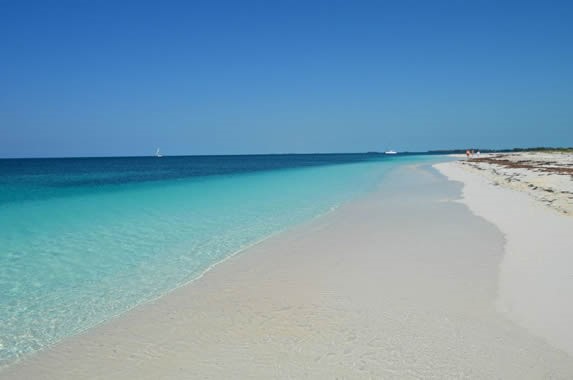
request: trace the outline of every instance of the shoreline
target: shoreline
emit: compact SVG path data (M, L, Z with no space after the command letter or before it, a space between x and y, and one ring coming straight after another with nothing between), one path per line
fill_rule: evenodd
M325 217L340 207L344 203L332 206L328 211L318 214L307 220L299 224L287 227L281 230L276 231L235 251L231 253L223 259L212 264L199 273L194 277L170 289L166 292L137 304L121 313L110 315L109 318L75 333L67 336L63 339L49 346L43 347L36 351L27 353L21 357L5 364L0 365L0 376L3 369L7 369L29 358L39 354L70 339L73 339L87 333L91 330L97 328L138 309L143 308L147 305L155 302L175 291L181 288L192 286L193 283L202 279L206 274L225 262L243 254L260 244L279 235L284 234L295 228L302 228L313 223L317 219Z
M0 367L17 359L100 324L138 305L159 297L195 277L213 264L257 241L323 214L334 206L369 189L377 177L393 164L365 163L331 165L239 175L201 177L199 181L169 181L152 185L146 181L124 191L101 191L98 187L85 189L80 186L79 191L88 190L85 197L65 196L47 197L45 202L8 202L2 223L4 233L0 239L6 255L1 255L1 268L3 307L0 314ZM38 187L39 192L49 196L49 190ZM49 219L53 213L61 214L63 218ZM67 178L56 173L54 180ZM94 167L94 174L106 168ZM239 165L247 167L257 163L251 162Z
M403 167L391 173L375 192L341 206L328 214L267 239L228 258L192 282L116 318L24 359L0 372L3 378L158 378L195 377L203 378L262 377L329 378L336 377L509 377L534 378L549 374L559 377L573 376L571 357L547 344L499 315L495 309L498 267L503 255L503 237L499 231L458 203L461 187L424 164ZM469 245L468 249L459 249L462 242Z
M573 238L571 234L573 230L573 218L541 202L531 194L500 185L487 174L482 174L457 163L441 163L433 166L450 179L464 183L462 201L475 214L493 223L505 236L505 252L500 267L500 281L497 308L515 322L567 352L573 356L573 330L569 327L573 317L573 258Z

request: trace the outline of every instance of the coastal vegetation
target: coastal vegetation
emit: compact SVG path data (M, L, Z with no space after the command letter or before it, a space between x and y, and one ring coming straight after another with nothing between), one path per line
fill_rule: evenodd
M527 148L522 148L500 149L479 149L480 153L498 153L521 152L548 152L546 153L554 152L573 153L573 147L531 147ZM452 149L448 150L430 150L426 153L431 154L465 154L466 149ZM468 148L470 149L479 150L474 148Z

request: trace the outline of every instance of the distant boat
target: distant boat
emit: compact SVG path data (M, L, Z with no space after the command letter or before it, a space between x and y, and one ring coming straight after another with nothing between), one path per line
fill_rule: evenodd
M397 152L392 150L387 151L383 152L388 155L393 155L397 154Z
M160 149L158 147L155 154L155 156L159 158L162 157L164 156L160 153Z

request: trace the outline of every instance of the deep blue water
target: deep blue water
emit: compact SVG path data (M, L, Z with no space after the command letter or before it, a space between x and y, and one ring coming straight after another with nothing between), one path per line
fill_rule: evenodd
M106 189L115 189L120 185L135 184L147 182L185 180L193 178L218 175L228 175L281 169L298 168L361 162L379 161L385 159L383 155L363 154L320 154L288 155L279 155L195 156L153 157L87 158L25 159L10 159L0 160L0 204L14 201L40 199L65 196L72 193L100 191Z

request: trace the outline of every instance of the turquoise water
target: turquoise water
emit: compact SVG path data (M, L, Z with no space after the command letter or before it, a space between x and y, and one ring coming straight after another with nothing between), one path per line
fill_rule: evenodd
M0 364L5 364L101 322L164 293L195 278L211 266L245 247L270 235L329 211L344 201L373 188L394 165L422 159L414 157L384 159L380 156L359 155L262 156L217 158L162 158L39 160L0 160L0 341Z

